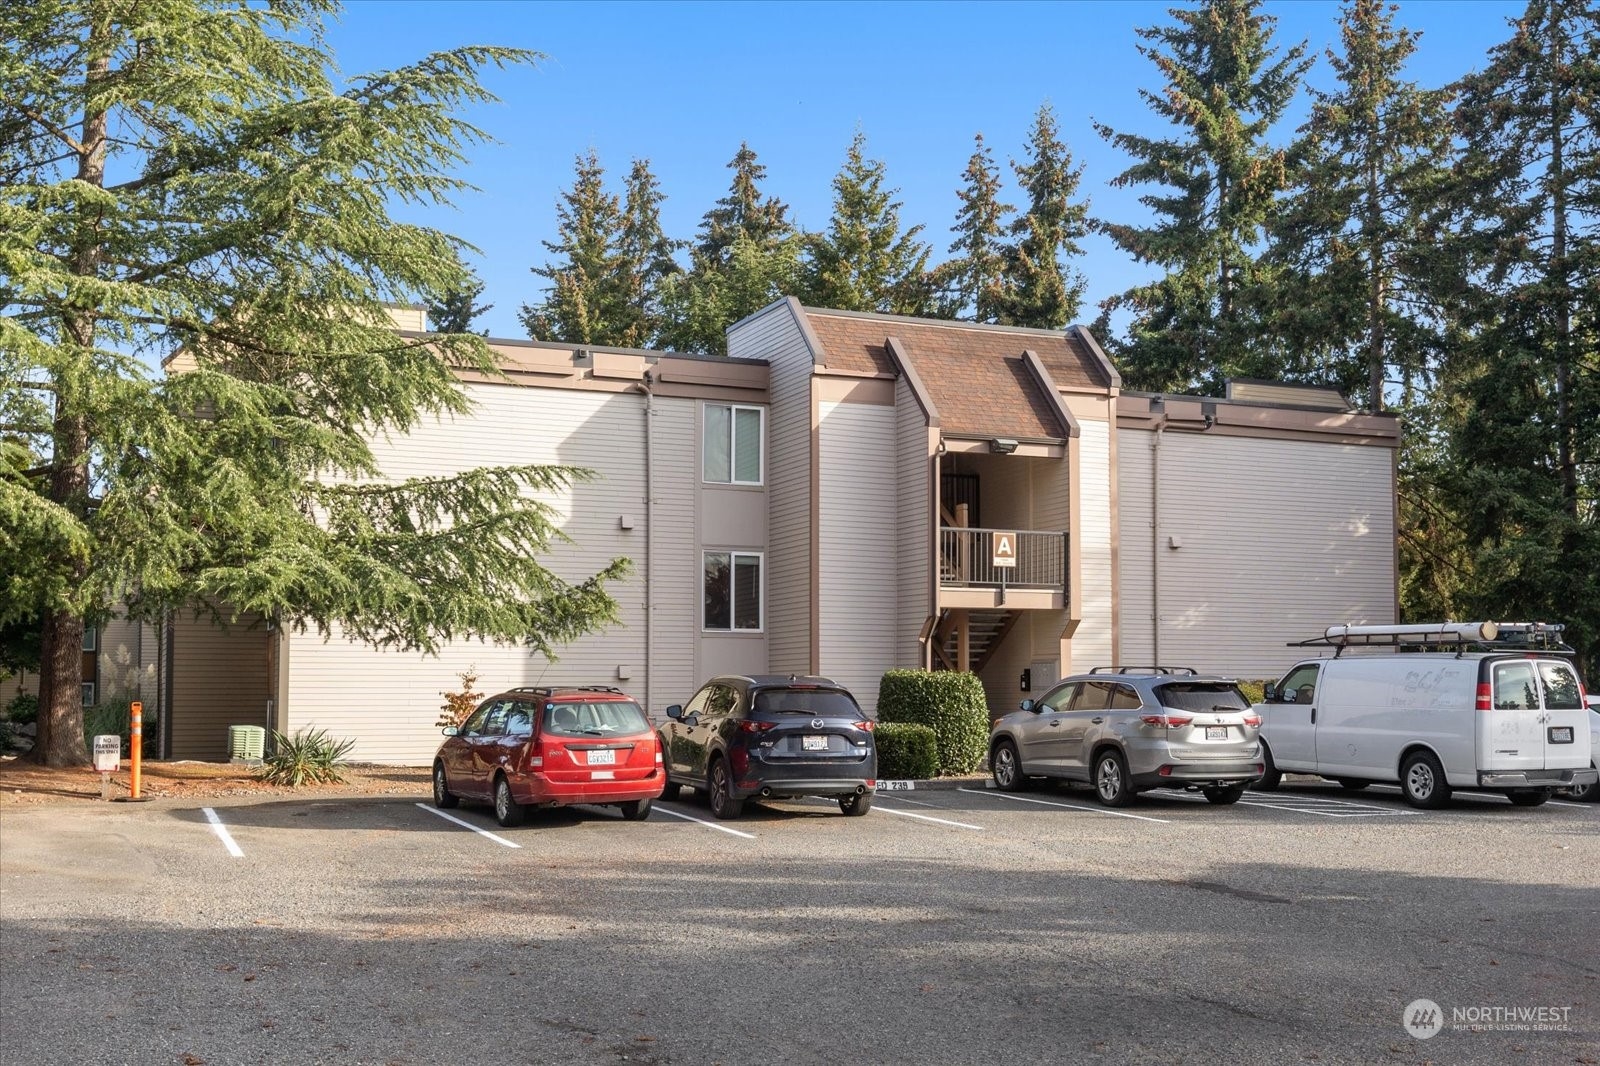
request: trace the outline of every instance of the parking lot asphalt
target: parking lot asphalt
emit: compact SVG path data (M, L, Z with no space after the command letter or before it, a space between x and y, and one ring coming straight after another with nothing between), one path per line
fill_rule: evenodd
M1414 811L1393 790L1301 785L1218 808L1191 794L1152 792L1121 811L1101 809L1086 790L1046 787L1013 796L981 787L881 795L869 816L849 819L820 799L751 804L744 819L718 823L696 796L658 805L648 820L631 824L606 807L532 812L525 826L502 830L484 808L438 812L422 797L8 809L0 823L0 1062L9 1063L650 1063L1124 1063L1591 1063L1600 1058L1600 805L1557 802L1517 809L1499 797L1461 795L1444 811ZM1414 1000L1437 1003L1443 1029L1423 1041L1403 1025Z

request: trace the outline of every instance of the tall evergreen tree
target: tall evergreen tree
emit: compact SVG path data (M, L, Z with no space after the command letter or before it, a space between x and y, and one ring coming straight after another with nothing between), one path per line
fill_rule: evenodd
M615 617L604 583L625 571L623 560L573 585L538 563L557 532L534 492L559 492L585 472L562 467L508 467L397 481L385 477L369 446L370 434L403 433L422 419L470 409L454 370L498 373L492 351L472 334L401 340L388 325L385 303L435 300L468 281L454 237L391 217L389 203L442 204L464 184L450 173L482 135L455 111L493 99L477 81L480 67L530 61L524 51L466 46L338 86L321 26L329 3L261 4L190 0L134 5L102 0L0 4L0 264L0 369L7 432L44 460L25 467L15 439L0 448L0 626L35 611L42 615L42 698L35 757L51 765L86 764L80 694L84 618L119 603L136 619L196 608L230 620L239 612L396 648L431 650L447 639L478 637L525 643L544 652ZM144 360L179 354L184 371L157 375Z
M1107 309L1133 312L1126 339L1117 344L1122 372L1130 387L1164 390L1216 385L1224 378L1241 374L1267 375L1273 370L1255 360L1240 293L1253 283L1257 248L1287 177L1284 152L1270 147L1266 136L1292 100L1301 76L1310 64L1303 42L1279 58L1271 40L1276 20L1260 12L1261 0L1205 0L1193 9L1173 9L1174 24L1140 29L1140 52L1154 63L1166 82L1161 92L1140 91L1150 109L1179 128L1175 136L1160 140L1096 125L1100 134L1138 161L1112 181L1116 187L1155 185L1165 190L1140 197L1157 220L1149 226L1101 222L1098 227L1140 262L1163 267L1165 276L1110 299Z
M1333 383L1374 410L1383 410L1391 363L1407 397L1420 397L1431 357L1440 347L1432 300L1448 282L1430 223L1451 161L1449 94L1421 89L1401 75L1416 46L1417 34L1393 25L1394 6L1382 0L1350 0L1340 16L1342 51L1328 53L1339 84L1332 92L1313 92L1313 109L1295 153L1303 162L1267 258L1281 272L1269 285L1263 313L1283 352L1283 370Z
M473 332L473 322L481 315L492 309L493 305L481 305L477 303L484 290L484 284L476 275L469 273L467 281L460 287L449 289L442 298L426 303L425 310L431 331L443 333L464 333ZM477 331L482 335L486 335L485 331Z
M1491 50L1487 67L1463 80L1456 127L1466 146L1457 168L1455 199L1447 208L1452 244L1472 273L1460 307L1465 338L1446 369L1456 473L1453 483L1475 564L1469 607L1563 620L1588 663L1600 662L1600 431L1600 209L1600 10L1582 0L1531 0L1508 41Z
M1005 268L1004 221L1015 209L1000 201L1001 175L981 132L975 135L975 148L962 175L964 184L956 193L961 205L951 232L957 236L947 250L955 257L936 267L933 281L937 296L939 318L969 318L978 322L998 322L1000 313L1002 276Z
M885 188L886 168L882 161L865 158L865 134L858 131L833 182L834 196L833 212L827 231L809 235L801 282L808 304L837 309L917 315L926 313L932 305L931 281L926 267L932 250L917 238L923 227L919 224L902 232L899 215L901 203L893 198L898 190Z
M625 298L617 282L617 251L622 223L622 206L618 198L604 189L604 170L594 149L575 159L575 179L572 187L562 193L557 205L558 240L541 242L556 259L531 269L533 273L549 282L544 303L523 306L519 316L532 339L579 344L615 345L630 319Z
M665 198L647 160L634 160L627 182L621 224L617 241L617 282L625 309L623 322L616 331L617 344L630 347L647 347L655 342L663 331L662 290L665 279L680 270L673 256L677 245L664 234L660 220L660 204Z
M795 291L801 240L787 217L788 207L776 198L764 196L759 187L767 172L747 143L743 143L727 167L734 171L729 192L706 213L691 252L690 269L667 278L662 288L666 319L662 342L679 350L721 353L725 350L725 327L786 294Z
M997 320L1003 324L1061 330L1078 315L1086 285L1083 275L1062 262L1083 254L1078 241L1087 235L1088 204L1075 200L1084 168L1074 166L1069 148L1060 140L1058 120L1049 104L1040 107L1028 139L1027 162L1012 164L1029 201L1026 212L1012 224L1013 243L1006 248L1001 307Z

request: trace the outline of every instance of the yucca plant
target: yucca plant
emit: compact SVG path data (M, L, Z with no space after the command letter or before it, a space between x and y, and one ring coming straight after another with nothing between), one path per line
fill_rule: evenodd
M296 787L310 783L339 783L344 780L338 765L355 745L354 739L334 740L325 729L296 731L292 736L286 736L275 730L271 731L272 752L265 757L257 775L259 779L274 784Z

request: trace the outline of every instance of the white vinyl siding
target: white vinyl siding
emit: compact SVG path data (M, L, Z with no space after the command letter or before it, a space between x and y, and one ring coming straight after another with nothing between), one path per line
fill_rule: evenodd
M896 409L862 404L824 402L819 405L819 467L821 508L818 545L820 672L849 688L868 712L875 711L878 685L884 670L895 662L897 564L893 556L896 544Z
M896 550L897 616L894 659L888 666L915 668L923 666L923 647L919 639L924 622L931 613L930 594L934 537L930 485L930 433L926 418L914 397L904 376L896 382L895 430L896 436Z
M812 555L811 384L813 359L788 304L778 304L734 326L727 332L730 357L768 359L770 366L767 481L770 504L766 572L767 588L768 667L775 672L810 672L813 623L811 608Z
M1274 678L1304 654L1285 642L1312 637L1335 623L1393 623L1395 582L1392 450L1387 448L1167 431L1161 443L1160 525L1154 538L1160 573L1160 656L1164 662L1251 679ZM1122 520L1123 661L1144 664L1152 658L1150 486L1150 432L1123 430L1119 442Z
M1081 420L1079 442L1079 573L1073 578L1081 583L1081 622L1072 640L1072 671L1081 671L1112 663L1113 576L1111 544L1110 431L1108 422Z

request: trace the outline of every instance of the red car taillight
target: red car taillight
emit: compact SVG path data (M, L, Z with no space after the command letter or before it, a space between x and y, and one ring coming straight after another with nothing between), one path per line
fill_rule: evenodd
M1169 728L1179 728L1191 725L1194 716L1189 715L1165 714L1151 714L1149 715L1142 715L1140 720L1143 724Z
M1248 714L1243 717L1243 724L1247 727L1258 727L1262 724L1262 720L1261 716L1253 714Z
M855 728L870 733L875 731L875 723L871 721L859 721L852 724Z
M759 733L774 729L777 723L759 721L743 720L739 722L739 731L746 733Z

